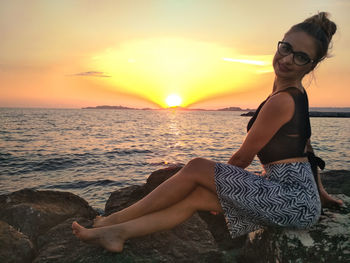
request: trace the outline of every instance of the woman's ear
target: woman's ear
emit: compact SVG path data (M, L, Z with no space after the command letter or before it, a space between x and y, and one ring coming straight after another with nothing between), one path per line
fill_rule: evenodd
M318 63L312 63L312 66L310 68L305 74L306 76L308 74L314 70Z

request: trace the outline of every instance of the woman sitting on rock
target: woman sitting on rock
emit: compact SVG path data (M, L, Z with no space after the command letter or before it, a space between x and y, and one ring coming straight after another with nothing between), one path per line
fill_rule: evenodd
M129 239L172 228L189 218L198 210L214 211L224 213L231 236L234 238L265 226L273 226L302 229L308 228L318 221L321 211L321 202L310 164L306 156L306 146L311 134L308 110L308 99L301 80L316 67L327 55L329 44L337 26L327 18L327 13L320 13L292 27L278 43L273 62L275 77L272 93L258 108L248 125L248 133L243 143L226 164L199 158L191 160L175 175L160 185L151 193L136 203L107 217L97 217L94 222L94 228L86 229L76 222L72 224L73 233L83 241L95 243L110 251L117 252L122 251L124 242ZM265 171L264 177L244 170L252 161L256 154L260 160Z

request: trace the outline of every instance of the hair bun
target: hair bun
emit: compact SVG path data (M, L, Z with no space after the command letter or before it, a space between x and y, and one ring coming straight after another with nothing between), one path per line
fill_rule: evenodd
M337 29L337 27L335 23L328 19L329 14L326 12L321 12L305 20L304 23L308 23L315 24L321 27L323 31L324 31L328 38L328 41L331 41L332 37L335 33Z

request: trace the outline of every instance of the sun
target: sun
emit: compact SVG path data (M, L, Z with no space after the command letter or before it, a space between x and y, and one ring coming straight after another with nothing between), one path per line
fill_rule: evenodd
M179 95L175 94L172 94L168 96L167 95L166 102L169 107L176 107L181 105L182 101L181 97Z

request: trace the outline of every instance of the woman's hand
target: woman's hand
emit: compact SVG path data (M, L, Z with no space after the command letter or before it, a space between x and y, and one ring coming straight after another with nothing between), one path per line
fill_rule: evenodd
M241 153L243 152L239 150L234 154L232 155L228 162L228 164L236 166L244 169L245 168L249 166L252 161L254 157L253 155L252 157L246 154L246 155Z

